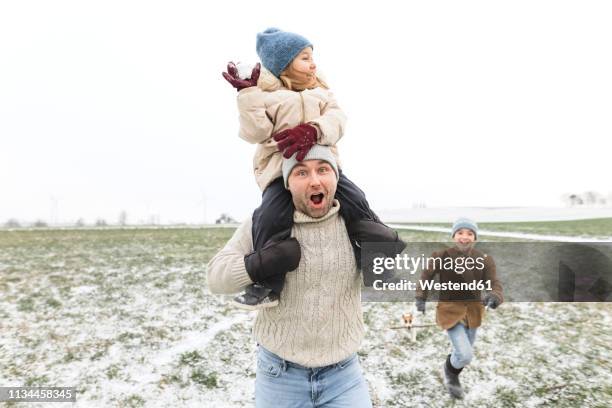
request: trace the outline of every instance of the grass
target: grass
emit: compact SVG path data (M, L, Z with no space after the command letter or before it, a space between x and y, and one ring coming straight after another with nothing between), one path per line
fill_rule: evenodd
M233 234L232 229L174 229L110 230L34 230L0 231L0 385L76 386L78 406L203 406L236 407L252 405L256 348L251 336L253 315L235 311L224 297L210 295L206 286L205 265ZM469 397L455 406L609 406L612 380L610 319L612 310L608 303L594 304L506 303L490 314L478 336L475 365L465 370L464 379ZM367 332L359 354L375 406L447 406L452 403L442 390L439 368L448 350L448 338L436 327L419 330L416 344L401 330L390 330L410 303L363 303ZM448 241L446 233L400 231L401 238L411 242ZM422 323L433 323L435 309L430 305ZM229 322L225 329L218 329L218 323Z
M528 222L494 223L478 223L479 227L483 230L499 232L517 232L548 235L575 236L608 237L612 236L612 218L562 221ZM451 227L451 223L402 223L404 224L419 225L424 226Z
M195 351L192 351L181 354L179 362L179 364L193 366L200 362L204 360L204 358L197 350L193 350Z
M217 375L215 372L209 373L202 369L196 369L191 372L190 379L195 383L200 384L208 388L216 388L218 385Z
M517 231L538 234L544 234L568 236L581 236L608 237L612 235L612 218L603 218L599 219L580 220L564 221L534 222L500 223L483 223L478 225L487 230L510 232Z

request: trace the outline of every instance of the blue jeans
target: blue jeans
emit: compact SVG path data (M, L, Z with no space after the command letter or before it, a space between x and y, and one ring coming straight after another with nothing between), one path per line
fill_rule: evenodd
M294 408L313 408L317 407L336 408L346 407L355 408L372 408L371 402L367 385L363 376L357 355L353 354L348 358L335 364L322 367L312 368L305 367L285 360L259 345L255 389L255 407L260 408Z
M474 354L473 349L473 345L475 341L477 329L475 328L468 328L462 323L458 323L450 329L447 330L448 335L452 345L452 351L450 361L452 366L458 369L467 366L471 361Z

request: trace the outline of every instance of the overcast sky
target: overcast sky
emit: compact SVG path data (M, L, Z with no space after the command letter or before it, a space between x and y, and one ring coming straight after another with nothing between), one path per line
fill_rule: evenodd
M609 139L612 134L612 3L603 1L467 1L278 2L124 1L3 1L0 5L0 224L9 218L71 222L81 217L90 223L100 216L114 223L123 209L133 223L157 214L162 222L212 222L222 211L243 220L261 201L251 168L255 147L239 139L236 93L220 76L228 60L256 62L255 35L271 25L299 33L313 41L316 61L348 117L347 130L339 145L345 173L365 191L374 210L409 207L421 201L430 206L559 206L561 193L593 190L608 194L612 189Z

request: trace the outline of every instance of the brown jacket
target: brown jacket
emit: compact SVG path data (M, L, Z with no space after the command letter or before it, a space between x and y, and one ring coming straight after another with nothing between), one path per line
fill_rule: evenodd
M416 298L427 300L428 289L421 284L427 281L433 282L434 276L438 274L440 283L466 283L482 281L490 281L492 291L499 299L500 303L503 302L503 289L496 275L496 267L493 258L474 248L466 254L454 247L432 253L431 258L439 258L442 262L430 262L421 275L421 282L417 282ZM441 328L446 330L451 328L461 321L466 322L469 328L476 328L480 326L484 316L484 310L480 290L440 290L439 300L436 310L436 322ZM471 264L461 274L456 266L461 263L465 263L467 258L472 258ZM455 268L444 268L452 261ZM466 259L457 262L458 257Z
M262 192L271 181L281 176L282 155L277 148L277 142L271 137L277 133L304 123L309 123L316 127L318 132L318 144L332 146L332 151L338 161L338 154L335 145L343 135L346 117L338 105L331 91L321 87L305 90L300 92L290 90L284 87L281 81L262 66L257 86L246 88L238 92L238 103L240 127L239 136L250 143L258 144L253 161L254 176Z

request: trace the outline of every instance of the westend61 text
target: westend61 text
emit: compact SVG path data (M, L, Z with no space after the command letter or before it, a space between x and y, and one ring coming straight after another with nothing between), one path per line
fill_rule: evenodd
M491 280L481 280L469 282L436 282L427 280L425 281L419 280L418 283L421 289L429 291L433 290L438 291L473 291L492 290ZM417 282L413 282L406 280L401 280L397 282L385 282L381 280L375 280L372 287L376 290L407 291L416 291Z

